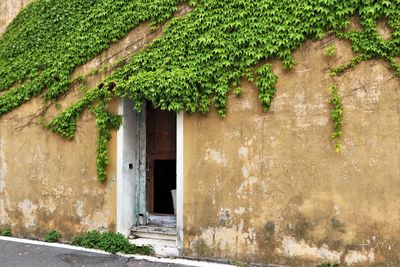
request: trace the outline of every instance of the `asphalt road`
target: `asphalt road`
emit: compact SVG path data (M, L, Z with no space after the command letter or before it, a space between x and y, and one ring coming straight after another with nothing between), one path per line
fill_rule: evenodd
M142 267L181 267L181 265L166 263L158 263L115 255L108 255L91 252L87 252L61 248L38 245L20 243L16 242L0 240L0 267L82 267L98 267L102 266L113 267L131 267L135 266Z

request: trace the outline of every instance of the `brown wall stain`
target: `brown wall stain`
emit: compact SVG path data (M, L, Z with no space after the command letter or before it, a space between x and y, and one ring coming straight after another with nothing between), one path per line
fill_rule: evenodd
M297 64L293 70L285 71L278 62L274 62L274 73L278 75L277 93L270 112L262 112L255 85L243 80L244 93L241 97L229 96L227 117L221 120L214 110L208 115L185 115L184 202L185 254L191 256L216 257L228 257L244 261L311 266L325 258L345 264L377 264L400 265L400 209L400 142L399 81L384 62L376 61L364 62L337 79L329 77L328 70L350 60L353 55L348 44L331 38L315 43L308 43L294 54ZM343 150L336 154L333 142L330 138L333 126L330 117L330 86L338 83L344 108ZM336 43L338 51L336 57L330 58L323 55L324 49L331 43Z

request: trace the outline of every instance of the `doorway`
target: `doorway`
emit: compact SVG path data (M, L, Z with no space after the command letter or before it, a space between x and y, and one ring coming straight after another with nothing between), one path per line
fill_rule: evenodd
M122 125L118 131L117 144L117 171L116 175L117 185L117 231L127 236L138 236L134 233L141 234L147 233L147 237L155 240L162 239L172 240L176 248L182 248L183 232L183 183L184 179L183 170L184 163L183 156L184 133L183 120L183 112L176 114L153 109L150 103L145 103L141 112L136 112L133 108L133 102L127 98L122 98L119 104L119 113L122 117ZM171 191L176 184L176 214L174 216ZM168 231L160 234L160 228ZM158 225L163 227L151 227L151 225Z
M175 215L172 192L176 192L176 112L154 109L151 103L146 103L146 202L147 212L150 214L171 215Z

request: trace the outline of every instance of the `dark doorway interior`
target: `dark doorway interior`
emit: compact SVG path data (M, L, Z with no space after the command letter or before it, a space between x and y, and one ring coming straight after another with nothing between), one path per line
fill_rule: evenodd
M171 190L176 189L176 114L173 112L159 110L152 107L151 103L146 103L146 164L147 168L146 175L146 193L147 209L149 213L174 214L173 204Z
M171 190L176 189L176 160L155 160L154 165L154 213L169 214L174 214L173 203L171 194Z

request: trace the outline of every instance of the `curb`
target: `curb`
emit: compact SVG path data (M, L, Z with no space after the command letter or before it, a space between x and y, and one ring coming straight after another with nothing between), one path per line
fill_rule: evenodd
M152 262L161 263L177 264L182 265L200 267L231 267L235 265L216 263L203 261L199 261L179 258L160 258L151 256L147 256L126 254L117 253L116 255L127 258L131 258L139 260L144 260ZM51 247L71 250L78 251L95 253L105 255L113 255L113 254L103 251L95 249L91 249L79 247L71 245L58 243L51 243L40 241L21 238L9 237L0 236L0 241L6 241L34 245Z

